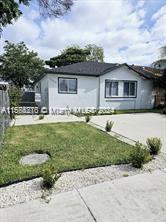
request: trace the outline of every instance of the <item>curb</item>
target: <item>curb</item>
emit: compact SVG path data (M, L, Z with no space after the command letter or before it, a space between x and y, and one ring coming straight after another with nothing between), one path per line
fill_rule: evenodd
M105 131L104 127L101 126L95 123L91 122L89 122L90 125L103 131L104 132L105 132L110 135L121 141L126 143L130 145L135 145L136 141L122 135L114 131L108 132Z

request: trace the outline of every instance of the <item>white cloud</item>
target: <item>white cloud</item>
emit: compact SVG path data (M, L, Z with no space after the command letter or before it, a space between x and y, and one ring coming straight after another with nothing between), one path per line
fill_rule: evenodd
M161 43L164 44L164 24L165 16L163 12L164 11L164 7L160 9L152 16L153 22L153 26L146 29L147 21L144 20L148 9L144 7L144 1L139 1L137 5L135 6L129 1L120 0L116 1L112 0L98 0L90 1L77 1L75 2L71 12L66 16L60 19L48 19L35 23L36 19L38 19L38 12L31 9L26 17L22 17L12 26L8 26L4 32L3 39L7 39L15 42L24 41L32 49L36 50L42 58L47 59L58 54L61 50L67 46L75 44L82 46L90 43L94 43L104 48L105 54L105 62L121 62L145 64L149 64L153 61L154 55Z
M161 17L162 15L163 17L166 13L166 5L162 7L152 16L153 21L154 20L155 20Z
M136 6L136 7L141 8L144 6L145 2L144 0L139 0Z
M6 39L10 40L14 42L18 42L22 41L29 42L36 40L39 37L40 29L36 23L24 17L20 17L13 25L8 25L6 29L4 29L2 37L4 37Z

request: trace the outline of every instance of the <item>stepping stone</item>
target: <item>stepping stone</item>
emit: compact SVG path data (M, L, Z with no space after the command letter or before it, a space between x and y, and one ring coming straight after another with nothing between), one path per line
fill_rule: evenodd
M50 156L47 154L40 154L35 153L31 154L28 155L24 156L23 156L19 162L21 165L31 165L29 166L41 164L49 160Z

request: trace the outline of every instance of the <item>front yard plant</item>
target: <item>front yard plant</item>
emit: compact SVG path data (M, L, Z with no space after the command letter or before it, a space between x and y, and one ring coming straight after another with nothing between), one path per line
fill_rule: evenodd
M39 120L43 120L44 118L44 114L40 114L39 116Z
M88 123L90 121L91 117L88 115L85 116L85 121Z
M163 108L161 113L166 115L166 107L164 108Z
M42 174L43 182L42 187L48 189L52 188L53 187L55 183L58 179L60 177L60 173L59 175L55 170L53 166L48 166L50 167L45 167L47 168L43 170Z
M141 143L137 142L135 146L135 150L134 148L133 151L131 153L131 162L133 167L138 168L142 168L144 163L149 162L152 158L149 151L146 147L147 146L142 145Z
M111 121L108 120L106 124L105 129L108 133L109 132L111 131L114 124L114 123L115 122Z
M134 147L122 142L100 130L93 127L83 122L74 122L70 123L59 123L43 124L23 126L15 126L8 128L5 137L3 146L0 150L0 185L9 182L16 181L36 176L42 176L45 169L49 169L53 166L58 173L71 170L82 169L93 167L104 166L114 164L125 164L130 163L130 154ZM19 164L21 157L30 154L34 153L39 150L44 153L48 153L50 157L48 161L40 165L28 166L24 166ZM44 175L45 181L53 181L50 177L46 179L46 174ZM49 175L52 175L52 171Z
M148 138L147 140L147 144L151 154L154 155L156 155L160 152L162 145L160 138L152 137L154 138Z

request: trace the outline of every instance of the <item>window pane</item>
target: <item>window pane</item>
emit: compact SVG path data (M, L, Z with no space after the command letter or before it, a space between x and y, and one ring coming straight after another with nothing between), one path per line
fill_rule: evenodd
M135 83L133 82L134 83L130 83L130 96L135 96Z
M129 82L124 82L124 96L129 96Z
M111 96L118 96L118 82L111 82Z
M76 92L77 90L77 86L76 79L69 79L69 92Z
M107 82L106 83L106 87L105 85L106 89L106 97L112 97L110 96L114 97L112 96L118 96L118 82L113 82L109 81Z
M59 78L59 92L68 93L76 93L77 91L77 79L60 78Z
M110 91L110 82L106 82L106 97L107 97L111 96Z
M61 92L67 92L68 90L67 84L67 80L63 79L59 79L59 88Z

